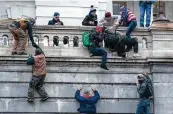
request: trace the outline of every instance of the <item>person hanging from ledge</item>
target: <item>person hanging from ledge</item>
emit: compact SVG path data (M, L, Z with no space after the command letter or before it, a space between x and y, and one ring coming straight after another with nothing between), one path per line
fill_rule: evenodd
M100 96L97 90L96 89L92 89L93 93L94 91L94 96L91 95L90 91L86 90L84 92L83 96L80 96L80 92L82 89L83 88L79 88L76 92L75 94L75 98L80 104L80 108L78 108L78 112L80 112L82 114L96 114L96 108L95 104L97 103L100 98Z
M41 48L37 45L35 45L33 46L37 49L35 49L35 56L30 56L27 61L27 65L33 65L33 69L32 73L33 75L31 81L29 82L28 95L28 100L26 101L30 102L34 102L34 89L36 89L39 94L42 98L41 101L46 101L49 97L44 88L43 85L45 79L46 73L47 75L46 65L46 61L44 53Z
M127 7L121 6L120 11L121 17L119 21L119 23L118 21L116 25L119 26L123 26L128 27L126 34L126 35L129 39L132 32L133 32L137 25L137 22L135 14L131 11L130 10L130 9L125 8Z
M106 65L107 57L107 52L102 48L101 47L103 41L102 32L102 28L98 26L97 26L95 30L94 28L90 35L90 42L91 42L89 47L88 48L91 54L91 56L102 56L102 62L100 66L102 69L109 70Z
M17 20L16 20L9 25L9 29L13 36L13 42L12 51L12 55L18 55L16 54L23 55L27 55L26 51L27 37L26 30L28 31L29 37L32 44L34 47L35 43L33 37L32 31L32 27L35 23L35 19L31 18L21 18Z
M59 16L60 18L60 14L57 12L55 12L54 15L53 19L48 22L48 25L64 25L64 24L61 20L60 22Z
M91 7L89 14L87 15L86 16L82 22L82 25L85 26L97 26L98 22L97 19L96 10L92 4Z

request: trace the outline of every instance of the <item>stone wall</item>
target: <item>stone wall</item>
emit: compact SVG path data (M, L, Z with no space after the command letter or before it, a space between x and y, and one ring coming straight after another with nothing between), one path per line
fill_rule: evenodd
M101 95L101 100L98 102L97 107L98 113L130 114L134 114L135 112L138 101L138 96L135 83L137 74L147 71L151 72L154 88L154 101L151 106L151 113L158 114L173 114L172 105L173 105L172 98L172 64L172 53L173 49L171 45L172 43L172 29L159 28L155 27L151 28L151 31L137 28L132 35L138 38L139 44L139 53L143 56L139 58L131 58L127 61L126 61L119 57L117 57L115 53L108 53L108 66L110 70L106 71L99 68L100 62L100 57L89 57L87 49L82 47L81 36L82 32L92 29L89 27L71 27L67 26L63 27L51 26L38 26L34 27L34 36L37 36L39 45L43 48L47 58L48 72L46 79L45 87L50 96L50 99L44 103L39 102L39 97L36 93L36 101L33 105L26 103L28 83L31 78L32 66L26 66L26 60L28 56L11 56L10 52L11 42L11 35L5 26L0 26L0 36L7 37L9 44L5 46L3 45L0 46L0 72L1 76L0 81L0 113L17 114L23 114L30 113L28 114L39 113L45 114L56 113L77 113L76 109L80 106L75 100L74 95L77 87L81 86L85 89L89 89L91 87L96 87ZM53 47L52 43L54 35L59 37L59 46ZM73 37L75 36L79 37L79 46L74 47L73 42ZM69 44L64 46L63 42L64 35L69 37ZM33 53L34 49L28 44L28 53ZM119 28L118 30L125 34L126 28ZM48 37L48 43L42 42Z

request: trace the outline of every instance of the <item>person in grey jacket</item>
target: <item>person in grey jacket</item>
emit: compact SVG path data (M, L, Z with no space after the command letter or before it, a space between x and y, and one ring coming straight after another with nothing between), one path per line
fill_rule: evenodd
M98 25L101 26L112 26L113 28L111 29L116 29L116 27L118 23L116 22L119 22L121 18L121 16L112 16L110 12L106 12L105 15L105 17L104 17L100 20Z
M147 83L147 79L146 78L143 74L139 74L137 78L137 92L139 93L140 99L140 100L137 106L136 114L143 114L141 113L146 114L150 114L150 98L149 100L150 96L150 95Z

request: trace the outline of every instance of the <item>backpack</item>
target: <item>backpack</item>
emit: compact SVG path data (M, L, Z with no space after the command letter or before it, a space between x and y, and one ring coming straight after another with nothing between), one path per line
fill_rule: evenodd
M91 32L89 31L85 32L82 34L82 42L84 47L89 47L90 45L90 36Z

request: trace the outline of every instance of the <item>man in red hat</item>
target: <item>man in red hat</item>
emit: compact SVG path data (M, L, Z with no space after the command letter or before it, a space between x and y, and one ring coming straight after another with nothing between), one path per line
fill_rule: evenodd
M114 30L116 28L117 24L117 21L119 21L121 17L119 16L112 16L110 12L106 12L105 15L105 17L100 20L98 25L101 26L111 26L115 27Z

